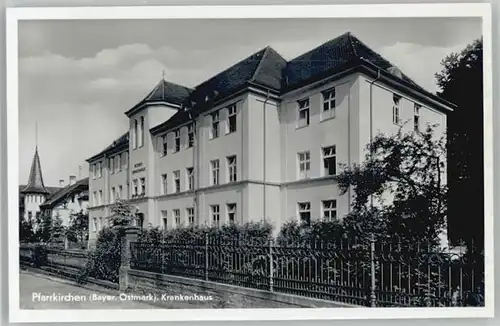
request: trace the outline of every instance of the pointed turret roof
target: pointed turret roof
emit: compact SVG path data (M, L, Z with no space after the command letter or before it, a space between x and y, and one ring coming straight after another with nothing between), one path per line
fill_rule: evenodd
M44 184L43 179L41 167L40 160L38 152L38 148L36 146L31 167L28 183L21 193L34 193L49 194L49 192L46 188Z

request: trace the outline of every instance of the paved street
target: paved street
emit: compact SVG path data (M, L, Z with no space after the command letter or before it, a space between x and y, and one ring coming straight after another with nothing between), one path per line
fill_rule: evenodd
M117 294L112 292L106 293L99 290L92 290L79 287L68 281L62 280L48 276L21 271L19 282L20 282L20 308L23 309L157 309L159 308L146 303L129 300L122 300L118 299ZM101 301L107 297L111 300L104 303Z

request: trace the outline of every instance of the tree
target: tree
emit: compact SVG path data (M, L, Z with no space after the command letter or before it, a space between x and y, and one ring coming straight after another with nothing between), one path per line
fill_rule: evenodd
M108 217L108 221L109 221L111 226L123 226L130 225L133 220L135 216L133 207L127 202L122 200L117 200L111 208L112 215Z
M354 193L353 210L344 218L344 226L349 236L362 242L368 240L372 234L377 239L395 238L406 243L424 242L437 246L439 236L445 227L447 186L442 180L444 176L446 151L444 138L434 137L434 126L428 126L425 131L417 133L404 133L401 129L394 135L387 136L382 134L377 135L367 147L368 152L363 163L347 168L336 178L342 195L352 188Z
M89 218L88 213L84 213L83 211L79 211L81 212L73 213L71 216L67 234L68 240L76 242L84 243L88 239L89 223Z
M461 240L477 244L476 250L481 251L484 246L484 191L483 128L483 41L479 38L459 53L453 53L447 56L442 62L443 70L436 74L437 83L440 88L439 96L457 105L456 110L448 115L448 175L449 197L449 234L454 242Z
M31 242L35 241L35 234L33 226L31 220L27 221L22 218L20 218L19 229L19 238L20 242Z

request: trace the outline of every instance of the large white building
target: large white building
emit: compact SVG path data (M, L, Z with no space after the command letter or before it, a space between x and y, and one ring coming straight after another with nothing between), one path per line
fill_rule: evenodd
M110 205L118 198L129 200L144 223L169 228L179 225L196 224L216 225L266 220L278 227L288 220L332 219L341 218L351 210L352 194L340 195L334 178L342 164L360 163L365 158L365 147L378 132L393 133L402 128L408 131L424 127L428 123L439 125L438 132L446 131L446 114L452 110L452 105L420 87L398 69L351 34L346 33L288 62L268 46L192 89L161 80L145 98L125 113L130 118L129 130L100 153L88 159L90 167L90 240L94 239L110 214Z

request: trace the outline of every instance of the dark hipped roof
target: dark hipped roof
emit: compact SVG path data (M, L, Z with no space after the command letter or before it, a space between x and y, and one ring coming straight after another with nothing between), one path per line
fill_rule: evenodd
M187 87L166 81L167 80L162 79L153 89L148 95L133 107L125 113L128 116L132 114L141 108L148 104L153 103L162 102L166 102L178 105L182 104L188 99L190 94L193 90Z
M88 162L92 161L92 160L96 159L105 154L111 154L124 148L128 147L129 139L129 133L127 132L115 140L108 146L97 154L94 155L86 160Z
M284 89L291 89L299 87L313 79L337 68L349 65L349 63L358 63L362 60L369 62L381 69L387 70L395 66L370 48L356 37L349 32L347 32L289 61L287 66L283 72ZM422 90L424 90L403 73L401 79Z
M65 187L54 193L46 199L44 203L39 206L45 208L52 207L62 201L68 198L68 196L84 191L88 191L89 182L89 178L87 177L77 181L73 184Z
M286 66L286 60L272 48L268 46L253 54L214 76L196 87L189 98L185 103L190 109L195 102L197 111L204 109L207 99L212 103L220 99L222 99L243 88L251 84L262 86L273 90L279 94L281 87L281 76L283 68ZM188 110L180 110L165 122L151 129L151 133L155 133L173 128L190 121L190 115Z

